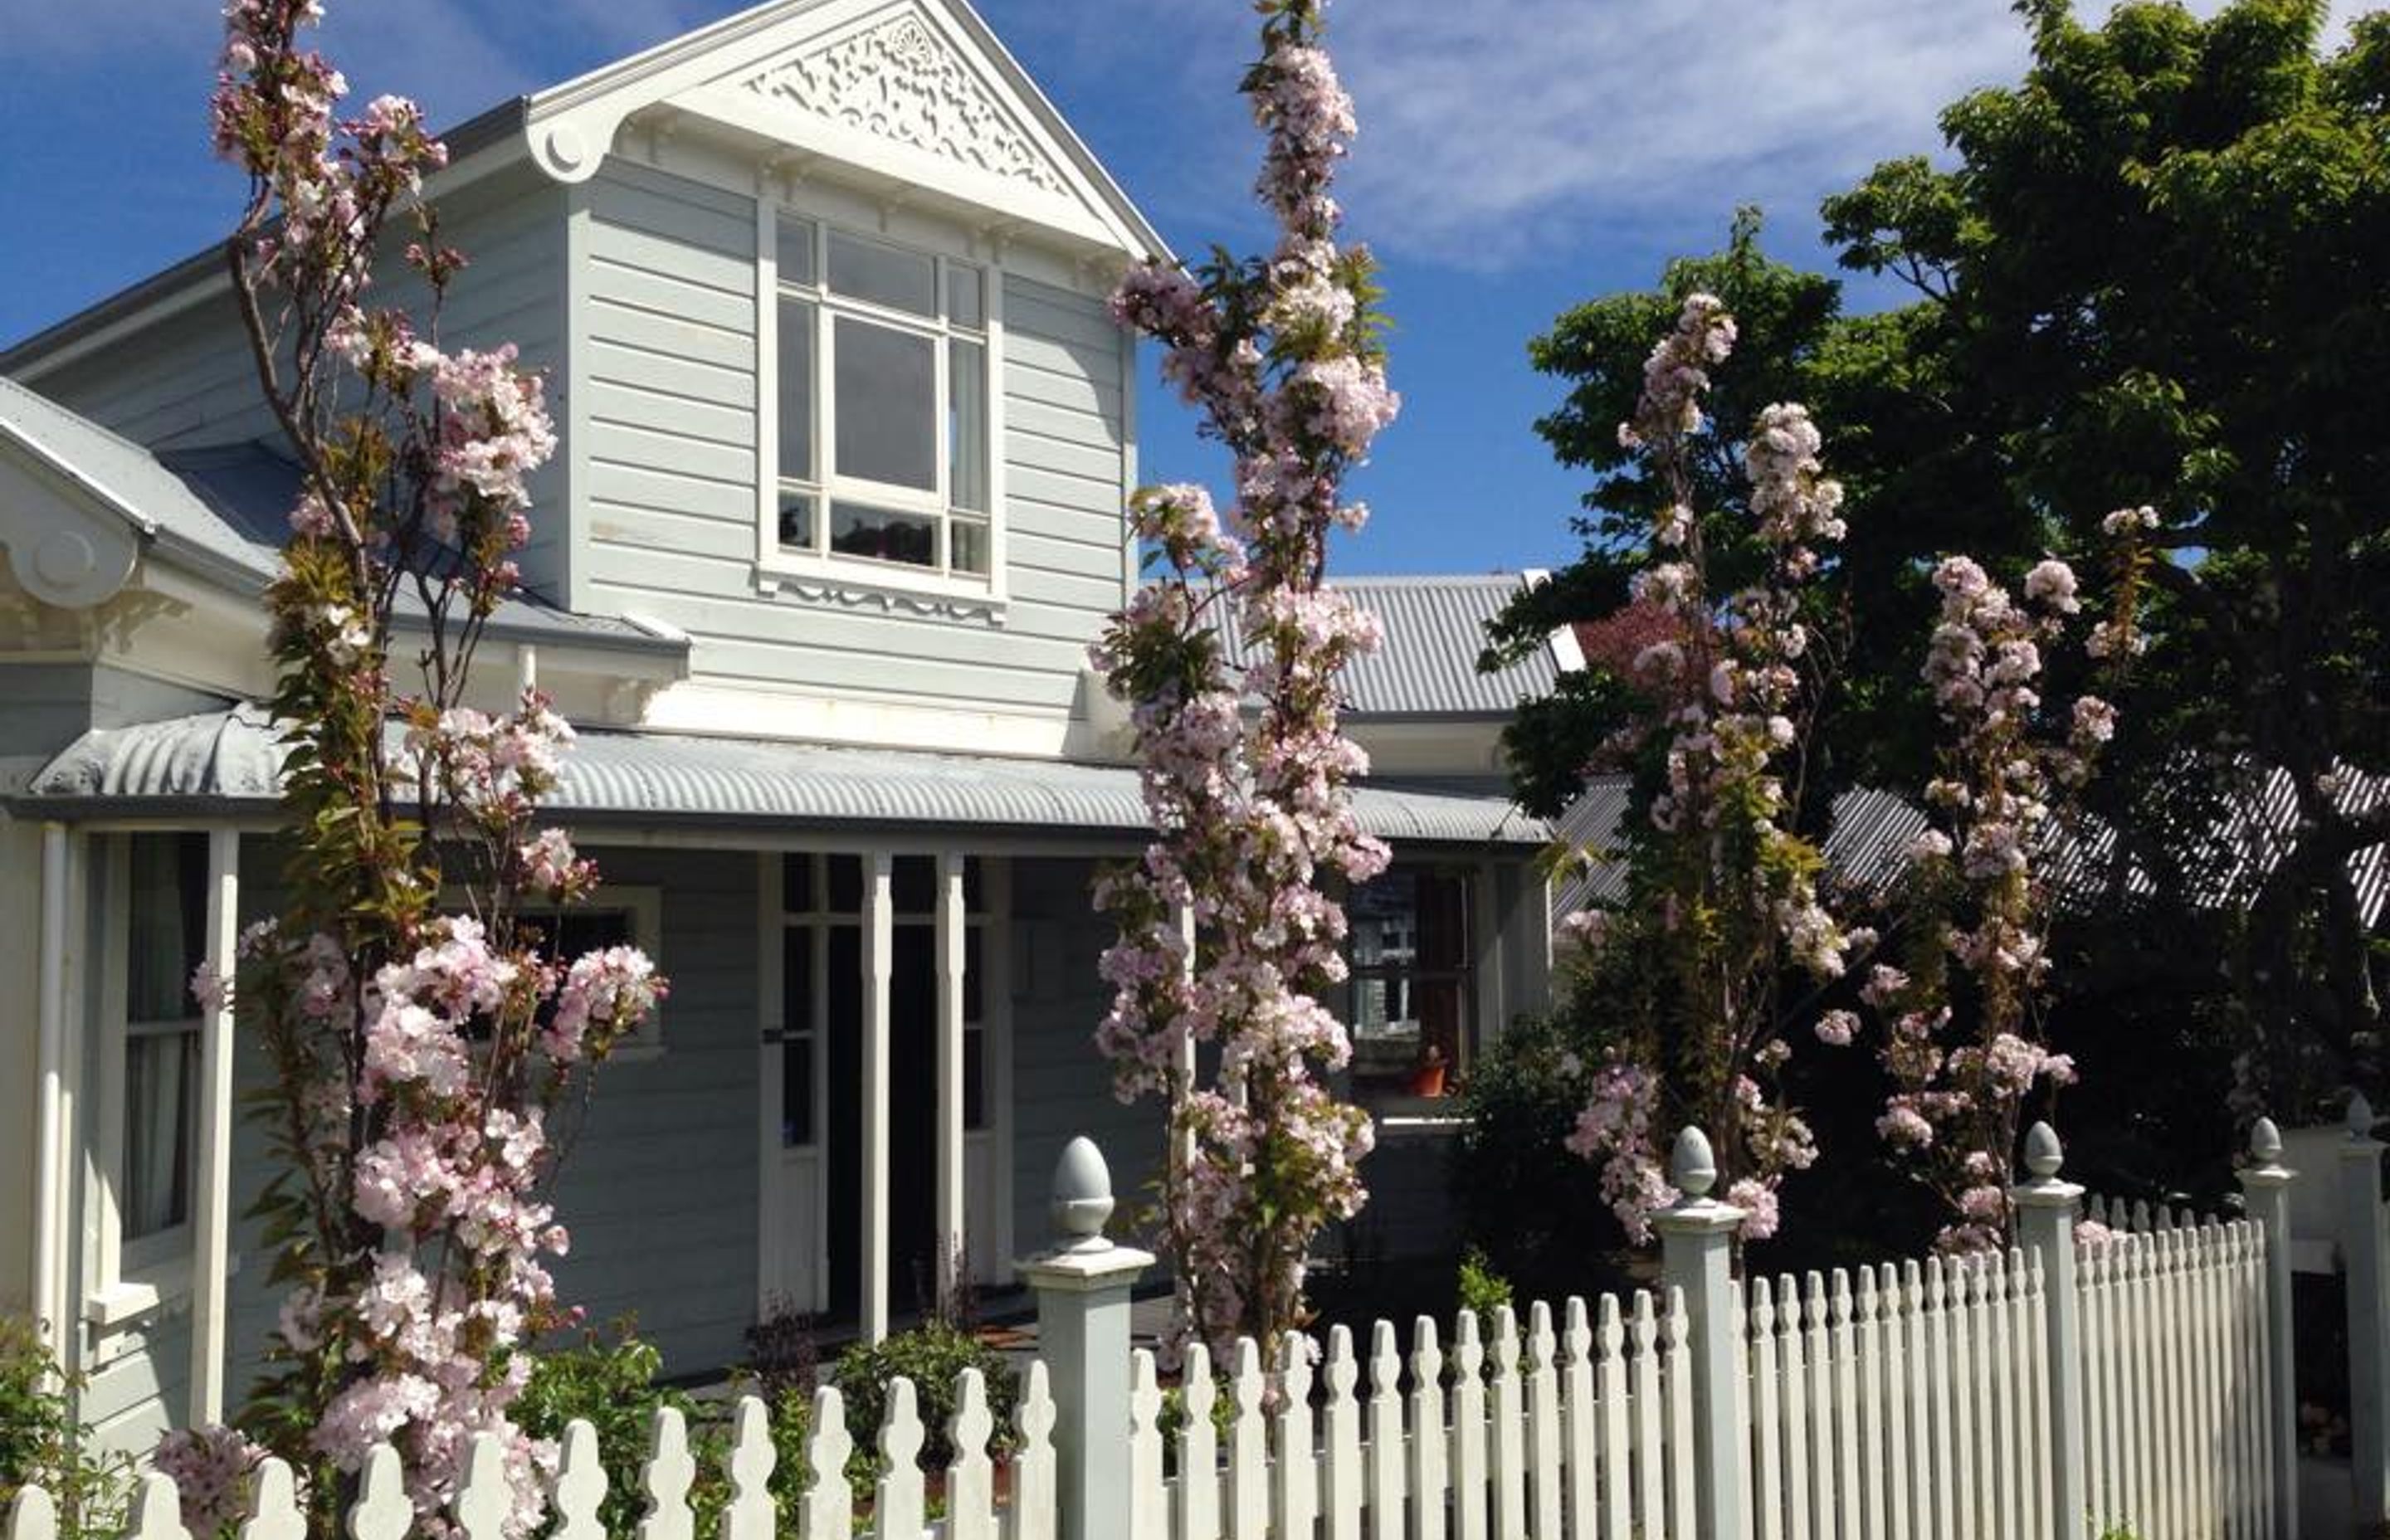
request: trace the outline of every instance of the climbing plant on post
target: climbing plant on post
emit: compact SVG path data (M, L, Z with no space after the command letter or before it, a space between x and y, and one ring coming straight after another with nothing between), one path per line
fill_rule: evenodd
M1129 702L1153 839L1137 865L1100 880L1096 900L1120 928L1101 967L1117 995L1097 1034L1123 1097L1159 1097L1170 1125L1157 1239L1178 1278L1184 1328L1217 1346L1242 1333L1267 1344L1303 1321L1304 1260L1320 1227L1357 1213L1372 1127L1361 1110L1337 1100L1328 1078L1349 1059L1349 1036L1320 995L1344 978L1345 916L1324 881L1365 881L1385 868L1388 851L1356 826L1347 789L1367 760L1337 725L1341 671L1378 641L1375 621L1325 584L1329 532L1360 527L1367 510L1343 498L1342 482L1399 404L1385 380L1368 251L1338 243L1341 212L1329 189L1356 124L1322 40L1322 0L1264 0L1260 58L1241 83L1266 143L1256 191L1279 225L1273 250L1240 262L1221 251L1192 271L1154 260L1132 269L1113 297L1114 314L1163 347L1163 367L1234 458L1235 500L1224 520L1200 486L1142 488L1128 509L1155 575L1109 623L1090 654L1114 693ZM1231 610L1241 650L1232 660L1221 634Z
M286 1298L264 1380L242 1417L246 1431L302 1471L324 1534L374 1444L399 1448L417 1510L429 1527L456 1493L475 1434L500 1439L514 1496L507 1531L527 1536L542 1520L540 1467L550 1462L508 1415L529 1375L528 1343L564 1318L546 1264L569 1243L544 1193L554 1162L545 1121L572 1079L642 1020L664 990L644 956L624 946L567 958L536 918L586 901L598 879L564 832L537 823L573 735L534 690L494 715L473 706L472 668L487 621L518 585L514 558L530 535L528 479L555 447L539 378L518 367L513 348L445 351L437 338L442 302L466 259L441 244L422 181L446 160L414 103L390 96L337 117L346 82L299 33L321 17L316 0L232 0L212 117L215 148L248 175L248 199L225 256L264 397L302 472L282 568L265 597L278 682L271 708L286 751L287 908L243 935L235 1008L274 1071L257 1101L279 1169L256 1205ZM186 1508L202 1526L253 1463L253 1449L219 1429L170 1439L159 1463L185 1477ZM393 616L410 610L425 637L404 660L393 655ZM377 276L418 302L416 312L366 302ZM214 998L236 982L204 976L195 987Z

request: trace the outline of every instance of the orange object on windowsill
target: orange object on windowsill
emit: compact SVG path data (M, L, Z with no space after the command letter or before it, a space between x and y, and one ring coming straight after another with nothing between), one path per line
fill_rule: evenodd
M1410 1095L1424 1098L1442 1097L1445 1094L1447 1067L1440 1048L1432 1045L1427 1047L1422 1060L1414 1072L1409 1086Z

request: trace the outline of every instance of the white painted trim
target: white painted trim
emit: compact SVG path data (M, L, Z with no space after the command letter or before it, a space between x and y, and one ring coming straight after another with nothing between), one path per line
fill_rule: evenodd
M863 1042L860 1248L862 1271L858 1325L864 1341L877 1343L889 1334L891 1278L890 1229L891 1013L893 915L891 852L880 849L868 855L865 890L864 953L866 982Z
M1057 712L993 708L961 709L910 699L868 697L859 690L834 694L687 680L669 686L650 697L637 725L656 732L937 751L1037 759L1063 758L1074 746L1072 719ZM901 673L901 660L892 660L892 673Z
M1499 1035L1505 1019L1504 934L1495 892L1495 866L1487 862L1468 867L1472 930L1471 966L1475 984L1473 1007L1476 1018L1463 1042L1464 1053L1457 1069L1461 1075L1472 1072L1477 1051Z
M189 1418L195 1427L224 1421L231 1209L231 1134L234 1118L234 1019L229 1005L202 1014L198 1149L194 1174L191 1354ZM234 975L239 924L239 834L217 828L209 831L204 956L219 979L229 981Z
M69 1117L71 1074L65 1056L70 866L72 847L67 826L52 822L42 824L41 895L38 969L37 1042L38 1104L36 1143L34 1251L32 1296L36 1320L55 1359L64 1366L69 1360L66 1254L68 1145L71 1137Z
M830 1113L830 1040L834 1025L829 1019L829 923L811 925L813 956L811 1007L814 1027L812 1087L814 1102L812 1129L813 1257L810 1283L812 1307L826 1310L831 1298L830 1203L831 1192L829 1123Z
M556 595L567 610L587 613L593 595L590 552L592 465L595 439L585 373L591 369L595 356L592 329L594 225L593 196L589 185L578 184L565 188L565 238L563 355L558 366L564 391L565 436L563 469L565 536L563 581Z
M965 984L967 927L964 885L964 854L949 847L937 853L933 944L936 972L935 1129L935 1219L938 1241L936 1290L943 1299L959 1273L968 1276L971 1265L966 1251L965 1088L966 1050Z
M1140 584L1141 574L1139 544L1129 528L1126 498L1138 488L1137 370L1137 337L1129 327L1117 328L1122 396L1121 462L1122 507L1119 511L1118 536L1121 551L1121 605L1125 608Z

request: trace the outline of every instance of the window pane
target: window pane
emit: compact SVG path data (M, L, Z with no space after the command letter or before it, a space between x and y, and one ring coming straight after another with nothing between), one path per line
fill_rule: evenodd
M964 263L949 263L947 269L947 317L953 324L976 329L983 327L985 318L984 278L981 269Z
M965 930L963 1009L966 1023L980 1023L984 1021L984 929L977 925L970 925Z
M814 443L816 307L809 302L783 298L779 304L777 353L777 474L783 479L816 480Z
M957 339L950 341L948 417L950 502L957 507L988 512L987 468L987 391L985 352L983 345ZM983 566L967 570L984 571Z
M829 907L831 912L842 916L859 915L863 901L864 879L862 861L859 856L849 854L835 854L828 857L828 876Z
M986 1127L985 1087L984 1033L974 1028L965 1032L963 1082L964 1123L967 1129L977 1130Z
M787 1037L782 1044L782 1083L783 1105L781 1138L784 1147L804 1147L814 1143L813 1118L814 1037Z
M131 835L127 999L127 1020L134 1022L194 1020L199 1009L190 992L191 978L203 956L206 904L207 836L196 833Z
M778 279L781 283L812 285L816 278L816 226L813 222L783 214L778 218L776 249Z
M829 548L840 554L922 566L935 566L937 520L932 516L837 503L832 506Z
M783 492L778 501L778 542L783 547L809 551L816 549L816 518L817 499L811 494Z
M787 926L783 931L782 959L783 987L782 1018L784 1033L793 1036L814 1031L814 992L815 930L808 926Z
M991 555L988 525L983 521L957 517L950 521L949 535L951 548L949 555L950 569L957 572L983 576L990 572Z
M939 312L935 259L927 255L880 245L832 229L829 238L829 274L830 289L836 293L933 318Z
M983 871L981 857L966 856L964 866L965 904L967 910L977 912L983 907Z
M934 341L931 339L846 316L837 317L835 385L836 396L835 469L839 474L928 491L937 486Z
M895 913L908 915L929 915L934 912L937 889L936 861L931 856L901 855L893 858L892 864L892 903Z
M782 906L788 913L811 913L815 907L815 856L809 853L784 854L782 865Z
M126 1040L126 1091L121 1221L123 1238L130 1240L170 1228L188 1219L191 1176L191 1140L197 1114L199 1037L193 1031L137 1034Z

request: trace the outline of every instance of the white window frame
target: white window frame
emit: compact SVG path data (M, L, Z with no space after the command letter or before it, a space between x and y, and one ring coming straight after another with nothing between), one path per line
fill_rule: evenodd
M1008 597L1004 470L1002 265L997 253L981 250L959 226L942 239L910 227L901 237L874 231L829 209L765 197L757 199L756 370L757 378L757 567L768 589L781 577L834 586L965 600L999 610ZM924 337L933 347L936 489L932 492L836 474L836 316L842 314ZM940 314L933 317L830 292L828 249L832 229L854 239L933 259ZM815 306L814 480L783 481L779 474L778 377L780 311L783 295ZM957 510L951 502L952 450L949 429L951 344L958 340L982 346L984 370L985 510ZM838 502L858 503L935 519L941 566L923 566L831 552L828 543L833 504ZM814 232L814 282L783 286L778 274L777 236L782 218L810 222ZM952 533L957 513L985 521L989 571L983 575L950 571ZM778 539L778 512L784 488L815 498L815 538L811 551L784 546ZM958 265L978 270L983 281L983 326L957 326L947 315L950 271Z
M100 952L97 1131L87 1189L93 1197L87 1229L94 1255L85 1316L104 1330L190 1292L198 1200L197 1119L183 1133L192 1143L192 1193L181 1223L135 1238L127 1236L122 1206L126 1187L127 1119L131 1100L127 1052L135 1036L188 1033L198 1039L205 1022L195 999L188 1019L133 1022L129 1019L133 832L109 836L104 850L106 899ZM158 837L173 838L188 830L154 830Z
M565 907L518 902L517 917L538 924L564 913L585 915L622 911L629 917L631 934L628 943L642 951L660 973L665 972L662 956L662 889L654 885L605 882L589 900ZM662 1057L666 1046L662 1033L663 1004L658 1004L632 1033L617 1041L608 1057L607 1063L639 1061ZM461 915L469 912L469 898L465 889L450 887L443 889L440 906L443 914Z

